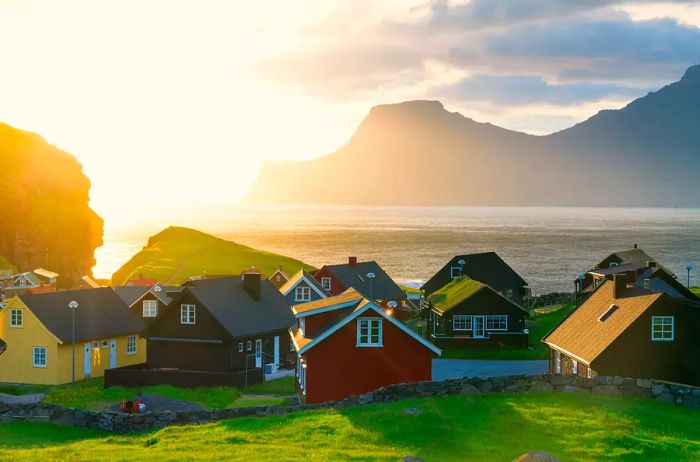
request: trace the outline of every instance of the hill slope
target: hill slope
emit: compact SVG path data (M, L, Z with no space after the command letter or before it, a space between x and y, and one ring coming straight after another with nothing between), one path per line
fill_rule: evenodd
M249 190L248 201L254 203L296 203L418 205L640 205L700 206L700 98L700 65L689 68L681 80L635 101L620 110L603 111L588 120L561 132L541 137L528 135L481 123L445 110L441 103L433 101L415 101L374 107L347 144L336 152L314 160L265 164L256 183Z
M1 255L0 256L0 273L4 270L10 270L14 272L16 269L14 265L11 262Z
M2 208L0 223L0 253L10 260L22 271L45 267L61 274L59 285L69 286L84 275L91 274L91 269L94 264L94 249L102 244L102 221L88 205L90 182L82 171L82 167L73 156L49 144L36 134L20 130L0 123L0 201Z
M188 228L170 227L149 238L147 245L113 274L112 285L121 285L134 278L154 278L164 283L178 284L189 277L203 275L225 275L238 274L254 266L265 275L270 276L280 265L290 275L302 268L311 270L311 267L297 260L277 254L254 249L234 242L228 241Z

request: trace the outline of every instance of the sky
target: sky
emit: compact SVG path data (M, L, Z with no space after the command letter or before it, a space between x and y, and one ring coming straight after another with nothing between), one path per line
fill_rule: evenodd
M606 108L617 108L679 78L688 66L700 63L700 1L529 0L442 0L332 1L324 0L247 2L230 0L0 0L0 121L42 134L48 141L77 156L92 181L92 205L104 218L128 217L133 208L233 203L243 198L262 162L289 159L311 159L341 148L373 105L418 99L441 100L447 109L478 120L534 134L547 134L570 126Z

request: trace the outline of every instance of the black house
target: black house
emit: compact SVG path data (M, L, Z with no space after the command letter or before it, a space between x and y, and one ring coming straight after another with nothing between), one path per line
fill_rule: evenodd
M524 299L529 295L528 283L499 256L494 252L478 253L479 254L458 255L454 257L428 280L421 288L426 298L460 276L464 276L487 285L515 303L522 304Z
M145 330L148 344L148 367L152 369L167 368L195 371L222 372L234 372L255 368L261 368L266 364L272 363L278 366L288 360L290 349L288 330L295 322L290 305L286 299L270 281L263 280L259 272L249 271L238 277L225 277L192 281L178 293L168 293L172 299L168 305Z

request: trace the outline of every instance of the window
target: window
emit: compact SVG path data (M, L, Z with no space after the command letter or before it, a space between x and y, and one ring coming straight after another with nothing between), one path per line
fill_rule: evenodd
M294 352L295 351L295 347L294 344L293 339L290 338L289 346L289 350L290 352Z
M450 270L450 275L451 279L456 279L456 278L461 276L462 274L462 268L460 267L451 267Z
M561 372L561 354L559 351L555 351L555 373L560 374Z
M47 367L47 347L33 347L33 358L32 363L33 367L40 367L44 368Z
M22 287L26 287L27 285L27 281L24 276L21 276L19 280L19 286Z
M143 317L147 317L151 318L157 316L158 305L156 300L143 300Z
M195 305L183 304L181 307L181 324L185 324L194 325L196 321L195 322L196 309Z
M587 378L590 379L592 378L592 371L589 366L587 369Z
M252 341L250 340L248 340L246 344L246 347L248 351L252 350Z
M508 315L491 315L486 317L486 330L507 330L507 325Z
M238 345L238 352L240 353L244 351L244 349L243 342L239 342Z
M107 340L102 340L101 344L101 348L104 349L110 348L109 347L109 341Z
M574 375L578 375L578 363L576 360L572 360L572 372Z
M616 262L612 261L609 263L609 267L612 268L618 267L620 265Z
M136 354L137 350L137 337L135 336L129 336L127 337L126 346L126 351L127 355L131 355Z
M363 318L358 320L357 325L357 346L382 346L382 319L374 318Z
M329 277L321 277L321 284L322 288L328 291L332 290L331 289L331 278Z
M99 350L100 348L100 343L98 342L93 342L92 345L92 350Z
M300 318L299 321L299 330L302 335L305 335L305 318Z
M12 309L10 312L10 327L22 327L23 325L23 310L21 309Z
M514 293L512 289L507 289L506 292L506 297L512 300Z
M310 287L306 286L299 286L295 288L295 301L302 302L307 302L311 300L311 292Z
M603 322L607 320L618 308L618 306L614 304L612 304L598 319L598 321Z
M472 329L472 317L465 315L456 315L452 317L453 321L453 330L458 331L467 331Z
M652 316L652 341L674 341L674 316Z

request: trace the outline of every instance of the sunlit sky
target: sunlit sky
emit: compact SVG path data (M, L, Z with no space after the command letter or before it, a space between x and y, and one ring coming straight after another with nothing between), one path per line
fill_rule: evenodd
M133 207L233 202L242 198L264 160L313 158L330 152L344 144L372 105L415 99L440 99L449 110L483 121L539 135L563 129L605 108L615 108L679 78L689 65L700 63L700 2L647 2L532 0L480 0L449 2L443 0L256 2L200 0L0 0L0 121L38 133L79 158L93 182L92 205L107 219Z

